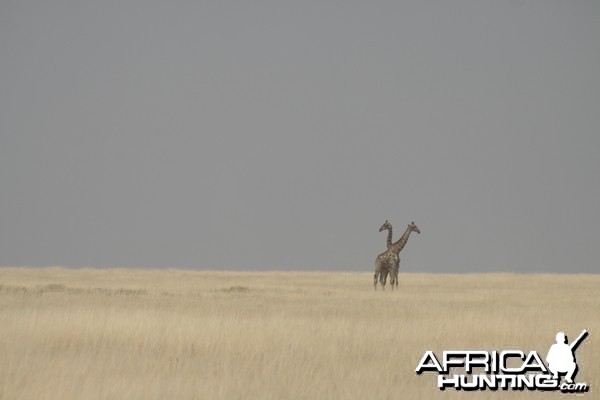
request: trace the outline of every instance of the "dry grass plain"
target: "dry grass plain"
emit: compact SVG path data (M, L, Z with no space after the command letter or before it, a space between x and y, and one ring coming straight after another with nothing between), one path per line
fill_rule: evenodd
M436 399L565 398L573 395L538 392L441 392L435 386L435 375L417 376L413 371L425 350L519 348L525 351L536 350L545 356L557 330L564 330L573 338L585 327L591 334L576 351L580 370L577 381L586 381L592 388L583 398L595 398L600 391L600 348L595 344L600 336L600 275L541 275L485 274L459 275L400 274L400 291L373 291L371 273L269 272L232 272L126 269L0 268L0 399Z

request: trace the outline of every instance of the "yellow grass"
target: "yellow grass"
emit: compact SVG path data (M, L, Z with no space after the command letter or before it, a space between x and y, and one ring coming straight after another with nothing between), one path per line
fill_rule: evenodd
M563 398L559 393L529 392L476 392L438 391L433 374L416 375L414 369L425 350L519 348L525 351L536 350L544 357L558 329L574 338L585 327L591 334L576 350L580 371L576 379L592 386L584 398L593 398L600 390L600 369L598 339L600 335L600 275L536 275L490 274L456 275L400 274L400 292L372 291L372 273L263 272L254 273L169 270L90 269L72 270L61 268L1 268L0 279L0 399L350 399Z

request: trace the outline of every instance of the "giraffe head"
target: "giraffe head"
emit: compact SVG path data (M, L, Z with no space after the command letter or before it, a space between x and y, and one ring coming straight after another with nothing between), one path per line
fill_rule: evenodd
M419 229L414 222L410 222L412 223L408 225L412 232L413 231L417 233L420 234L420 230Z
M386 220L384 224L380 227L379 232L383 231L384 230L391 230L392 228L391 224Z

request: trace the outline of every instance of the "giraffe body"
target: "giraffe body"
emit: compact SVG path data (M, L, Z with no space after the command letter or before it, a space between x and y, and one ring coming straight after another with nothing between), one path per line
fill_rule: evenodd
M401 238L396 242L392 244L392 227L387 220L378 231L388 230L387 250L376 257L375 264L374 287L376 290L378 279L384 291L388 274L390 275L390 284L393 290L394 286L398 287L398 276L400 259L399 257L399 253L404 247L412 231L420 233L419 229L413 222L409 224L407 229Z
M378 279L383 289L385 290L385 286L387 281L388 274L392 273L390 282L393 286L393 280L392 282L394 268L399 264L399 256L388 250L378 255L375 262L375 266L374 285L376 290L377 286Z

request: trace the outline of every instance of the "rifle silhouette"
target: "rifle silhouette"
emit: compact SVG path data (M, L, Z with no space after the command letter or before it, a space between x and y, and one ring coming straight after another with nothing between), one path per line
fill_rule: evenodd
M569 344L569 347L574 351L577 346L583 341L588 334L588 332L585 328L578 337L573 341Z

